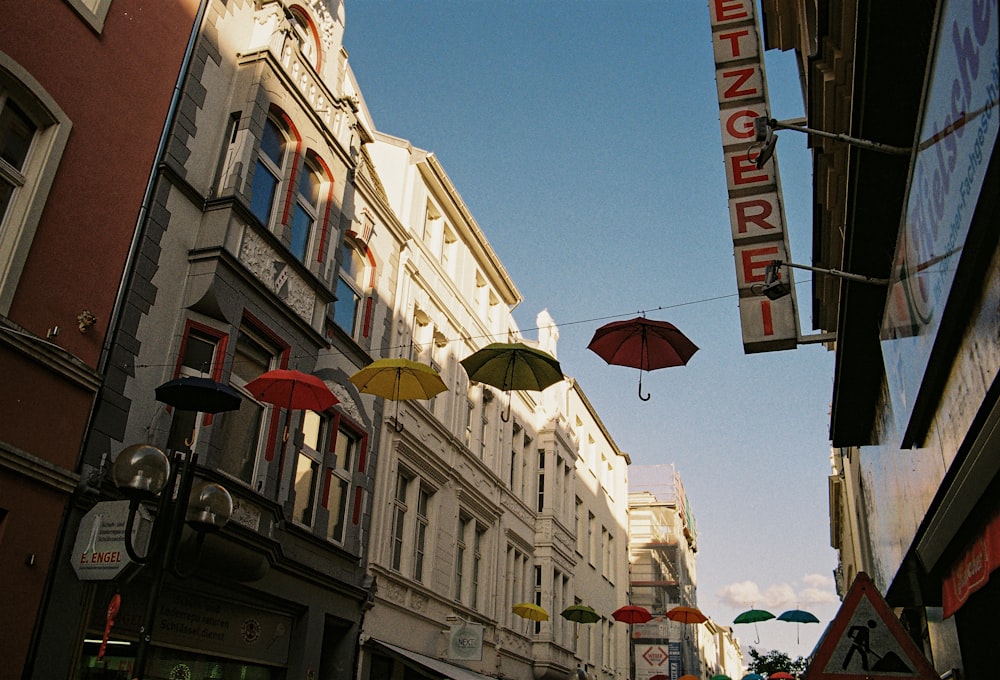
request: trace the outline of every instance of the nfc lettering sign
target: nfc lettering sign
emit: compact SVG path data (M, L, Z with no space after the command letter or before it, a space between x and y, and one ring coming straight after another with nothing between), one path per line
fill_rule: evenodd
M928 368L968 234L984 184L994 145L1000 132L1000 119L996 106L1000 82L1000 7L996 0L984 0L974 3L952 0L941 3L937 43L933 47L923 100L920 129L894 263L882 332L885 369L897 429L904 434L901 448L907 448L919 438L919 424L912 424L918 431L910 433L910 418Z
M789 252L776 158L757 168L754 123L755 118L769 116L761 39L755 16L755 0L709 0L723 156L729 197L729 209L740 303L740 311L745 353L790 349L796 347L799 328L794 288L791 296L773 301L754 291L758 284L763 284L766 265L773 259L789 260ZM792 285L791 272L785 267L781 275Z

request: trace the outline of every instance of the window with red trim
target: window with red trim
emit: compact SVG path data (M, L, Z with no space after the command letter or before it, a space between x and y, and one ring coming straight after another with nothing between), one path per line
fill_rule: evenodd
M331 448L330 464L327 469L327 487L323 502L329 513L326 536L329 540L339 543L344 542L350 515L351 486L354 471L357 464L362 440L358 433L342 422L338 426Z
M270 423L271 406L257 401L245 388L246 384L263 373L277 366L279 349L263 335L245 323L238 332L229 382L242 392L244 397L239 409L222 414L221 433L219 439L221 447L218 469L252 486L258 491L262 489L265 470L263 461L267 440L265 429Z
M269 116L265 122L254 169L251 187L250 210L264 226L271 229L280 199L279 187L285 175L285 166L288 158L289 138L288 131L273 118Z
M174 377L210 377L217 380L219 364L217 360L224 348L224 334L208 327L189 323L184 336L180 350L180 359ZM194 411L175 409L172 415L170 431L168 437L168 447L175 450L193 450L202 426L205 421L198 418L199 414Z

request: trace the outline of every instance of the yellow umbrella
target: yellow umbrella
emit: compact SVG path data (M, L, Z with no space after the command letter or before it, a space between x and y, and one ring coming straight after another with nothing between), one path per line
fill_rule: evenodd
M548 612L540 606L529 602L524 602L513 605L512 610L513 613L523 618L535 621L546 621L550 618Z
M361 392L371 394L396 401L396 430L401 432L402 426L398 417L398 402L402 400L429 399L448 388L434 369L424 364L403 358L384 358L373 362L348 378Z

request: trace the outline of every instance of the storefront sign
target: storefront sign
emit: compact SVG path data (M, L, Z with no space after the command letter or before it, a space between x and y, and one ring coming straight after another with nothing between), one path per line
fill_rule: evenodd
M115 578L133 562L128 556L125 545L125 529L129 512L129 501L108 501L97 503L81 520L71 556L71 564L80 580L110 580ZM133 546L142 554L145 542L139 529L147 524L137 517L133 531Z
M952 0L943 3L921 119L920 130L893 267L888 301L882 327L883 353L893 412L905 448L913 443L907 434L911 416L941 323L943 310L952 286L1000 126L997 107L999 84L997 0L960 1Z
M1000 567L1000 512L996 512L989 523L965 551L953 564L943 582L942 599L943 617L948 618L964 605L970 596L988 583L991 572Z
M483 636L483 626L478 624L463 623L451 626L448 653L448 658L458 660L469 660L482 661Z
M156 639L158 644L216 655L274 665L283 665L287 663L293 620L290 616L228 601L192 594L173 593L160 599L156 620Z
M739 306L745 353L791 349L797 346L799 327L794 285L790 296L777 300L771 300L758 292L765 280L765 268L772 259L790 260L776 157L757 169L754 122L756 118L769 115L766 82L760 35L755 16L755 0L709 0L722 144L729 199L729 208L740 302ZM780 274L792 284L791 272L786 266Z

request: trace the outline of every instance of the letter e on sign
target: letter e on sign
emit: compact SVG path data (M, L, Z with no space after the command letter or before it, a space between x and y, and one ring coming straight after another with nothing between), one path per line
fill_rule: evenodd
M710 0L709 6L712 26L716 25L744 21L753 18L752 4L754 0Z
M766 267L773 260L785 260L783 244L779 241L770 243L747 246L737 246L734 250L736 261L738 288L743 289L748 288L755 284L763 284L765 279ZM788 276L787 272L783 272L783 277Z

